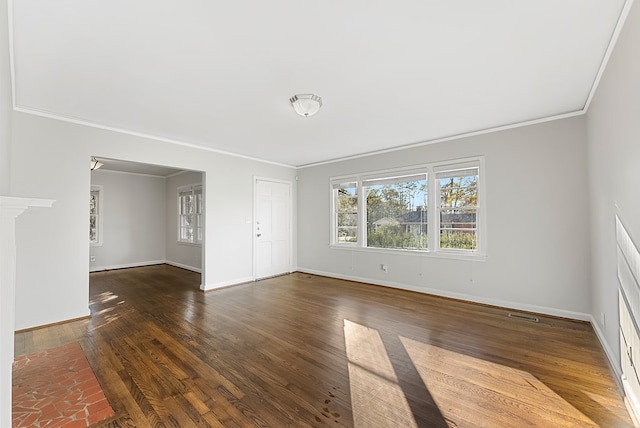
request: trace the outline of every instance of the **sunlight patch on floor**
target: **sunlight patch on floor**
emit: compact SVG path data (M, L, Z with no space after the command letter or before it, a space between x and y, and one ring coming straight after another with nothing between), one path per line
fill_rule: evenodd
M378 331L344 319L344 332L349 372L352 408L355 428L376 427L418 427L408 403L400 387L392 365Z
M559 421L564 426L597 427L595 423L530 373L407 338L399 337L425 384L437 405L445 415L456 415L456 419L462 423L467 417L466 424L474 423L478 426L519 426L525 423L532 426L558 426Z

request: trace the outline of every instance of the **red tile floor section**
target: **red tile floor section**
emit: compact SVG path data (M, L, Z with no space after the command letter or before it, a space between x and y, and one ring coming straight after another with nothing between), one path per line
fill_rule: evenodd
M48 427L85 427L109 417L114 414L78 342L67 345L20 357L15 361L13 369L13 427Z

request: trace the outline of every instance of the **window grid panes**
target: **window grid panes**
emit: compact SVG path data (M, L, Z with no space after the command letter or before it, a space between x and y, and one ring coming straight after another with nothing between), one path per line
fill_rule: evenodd
M358 202L357 183L341 183L333 186L335 208L334 215L335 231L334 242L339 243L349 243L353 244L358 242L357 235L358 213Z
M203 198L201 186L189 186L179 189L178 196L178 241L188 243L201 243L203 236Z
M435 174L438 182L440 197L439 219L440 230L439 247L446 249L469 250L477 250L477 225L478 203L478 178L479 172L477 168L469 168L465 169L445 171Z
M99 242L99 227L98 227L100 219L99 216L99 208L100 201L99 194L99 190L91 190L90 193L89 210L90 214L89 223L89 231L90 243L95 244Z
M349 245L361 248L418 251L485 256L486 244L483 209L481 204L484 192L480 182L480 177L483 166L483 157L477 157L423 165L406 169L331 179L333 192L332 235L331 244L338 246Z
M384 177L363 181L366 197L366 217L367 247L409 249L428 249L427 175L423 174L395 177Z

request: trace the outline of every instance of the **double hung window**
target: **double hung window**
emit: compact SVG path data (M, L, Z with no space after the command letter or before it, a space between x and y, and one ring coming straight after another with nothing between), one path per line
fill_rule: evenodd
M93 185L90 190L89 211L89 231L90 245L95 246L102 246L102 240L102 186Z
M470 167L468 168L450 169L435 173L438 184L440 201L438 209L439 225L439 247L443 249L477 250L478 216L478 187L479 167Z
M203 198L201 185L193 185L178 188L178 242L198 244L202 243L203 233Z
M350 182L335 183L332 185L334 200L333 220L335 225L333 237L333 241L337 243L349 244L355 244L358 242L357 235L358 209L358 202L357 181Z

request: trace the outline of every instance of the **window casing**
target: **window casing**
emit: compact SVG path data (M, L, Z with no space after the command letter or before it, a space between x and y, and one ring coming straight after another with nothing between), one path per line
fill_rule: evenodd
M457 168L449 168L435 174L439 193L440 203L438 207L439 231L439 249L477 251L478 221L478 189L479 167L469 166L462 166Z
M203 194L201 185L191 185L178 188L178 242L196 244L201 244L203 237Z
M103 204L102 197L103 193L102 186L92 185L90 189L89 212L89 238L91 246L101 246L103 242L102 237L103 233L102 222L103 224L102 209Z
M358 217L358 202L357 181L344 181L346 182L333 183L332 188L334 204L333 207L333 222L334 226L332 241L341 244L349 244L353 245L358 243L358 235L357 231Z
M388 250L402 250L457 255L482 256L486 254L486 238L484 192L482 176L485 159L478 157L445 162L432 163L406 169L389 170L344 178L339 177L331 179L332 201L331 245L338 247L355 247L373 251ZM349 241L345 236L356 237ZM344 233L348 227L349 235Z

